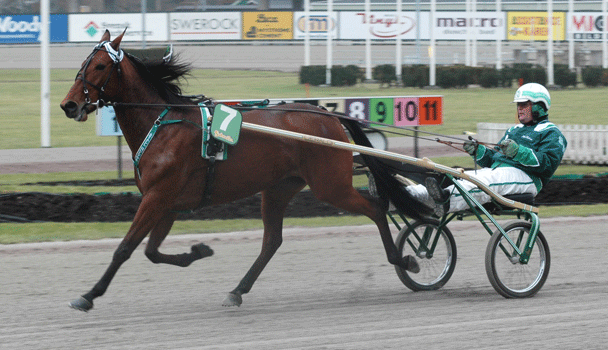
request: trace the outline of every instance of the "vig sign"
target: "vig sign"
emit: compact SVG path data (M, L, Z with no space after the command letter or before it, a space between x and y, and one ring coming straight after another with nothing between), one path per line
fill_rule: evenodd
M602 15L598 15L598 13L588 12L590 13L574 13L569 16L569 23L570 33L575 40L588 41L599 41L603 39L604 23L604 19Z

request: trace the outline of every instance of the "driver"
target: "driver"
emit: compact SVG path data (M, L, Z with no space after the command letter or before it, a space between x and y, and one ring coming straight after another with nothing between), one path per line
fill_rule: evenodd
M535 196L549 180L560 163L567 146L567 141L557 126L548 120L548 113L551 103L550 94L544 86L536 83L529 83L522 86L516 91L513 102L517 104L517 116L520 123L508 129L495 148L489 148L472 141L466 141L463 147L475 160L483 169L464 172L487 184L494 192L503 195L530 193ZM446 213L460 211L468 208L468 205L452 184L443 190L435 178L428 177L423 185L407 186L408 191L424 202L433 206L435 215L442 216ZM461 185L477 200L482 204L490 202L491 197L472 183L465 180L458 180Z

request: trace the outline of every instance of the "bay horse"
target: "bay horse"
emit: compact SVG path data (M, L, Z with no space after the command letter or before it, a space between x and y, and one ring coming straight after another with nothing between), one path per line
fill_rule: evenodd
M134 156L162 113L166 120L184 121L159 128L134 169L136 184L143 197L128 232L115 251L109 266L101 278L90 291L70 303L72 308L88 312L93 306L93 300L103 295L120 267L149 233L149 240L144 251L149 261L185 267L197 260L212 256L213 250L202 243L193 245L188 253L170 255L159 252L159 247L168 234L179 212L199 208L201 204L215 205L262 193L261 211L264 228L261 253L238 285L223 302L223 306L241 306L243 294L248 293L257 278L282 243L282 227L284 211L292 197L307 185L318 199L350 212L367 216L377 225L389 263L416 273L419 269L414 257L401 255L393 242L386 215L389 199L407 215L418 217L419 211L416 203L387 172L370 157L365 159L376 180L381 199L361 194L352 187L353 157L351 152L259 133L243 129L238 144L229 148L227 160L215 162L213 190L209 200L205 201L206 178L211 167L209 161L201 157L201 112L193 98L181 95L178 81L189 73L190 66L172 58L156 61L143 61L125 52L120 47L124 32L112 40L107 30L77 73L75 82L60 105L67 117L82 122L106 100L114 104L117 121ZM357 122L324 115L322 109L308 104L285 104L280 109L264 108L243 113L243 121L345 142L349 142L342 124L348 128L357 143L369 143Z

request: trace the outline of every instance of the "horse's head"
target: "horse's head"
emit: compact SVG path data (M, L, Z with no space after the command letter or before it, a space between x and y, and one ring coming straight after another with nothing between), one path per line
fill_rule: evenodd
M86 121L88 114L94 111L98 108L100 100L107 99L111 99L119 93L120 64L124 56L123 50L119 48L124 32L110 42L110 32L106 30L100 41L95 47L93 51L83 63L81 68L77 74L75 82L66 96L60 105L68 118L72 118L77 121Z

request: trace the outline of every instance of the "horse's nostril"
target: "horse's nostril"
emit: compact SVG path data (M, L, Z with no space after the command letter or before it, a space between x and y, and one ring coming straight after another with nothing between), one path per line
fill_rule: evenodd
M75 111L76 110L78 106L75 102L71 101L69 101L64 104L61 104L60 106L66 113Z

